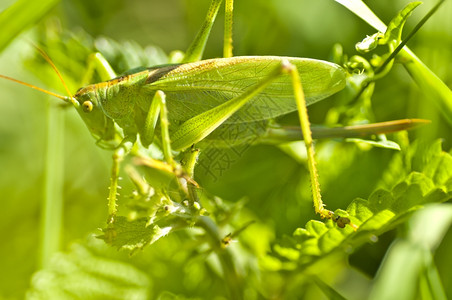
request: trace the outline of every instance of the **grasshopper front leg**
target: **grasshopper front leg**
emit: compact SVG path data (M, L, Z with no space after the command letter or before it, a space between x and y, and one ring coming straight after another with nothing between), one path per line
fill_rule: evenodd
M170 144L168 127L167 110L165 100L165 94L161 91L157 91L153 97L151 105L147 114L143 130L140 134L140 138L144 146L148 147L153 141L156 126L158 118L160 117L163 153L166 161L175 172L177 167L174 161ZM108 224L113 224L117 211L116 199L118 186L120 164L124 158L132 149L136 140L136 135L126 135L126 136L114 152L113 157L113 165L111 175L111 181L108 202L108 212L109 210Z
M107 224L113 224L117 211L117 206L116 201L118 193L119 185L118 186L120 165L124 158L131 150L136 140L136 136L126 135L114 151L112 158L113 161L110 178L110 183L108 201L108 215ZM114 78L117 76L113 69L106 59L104 58L102 54L97 52L90 55L88 59L88 65L87 70L82 82L86 84L92 80L95 71L98 73L102 81L106 81Z
M156 124L160 117L160 121L162 138L162 148L165 160L173 170L175 174L183 174L182 169L179 165L175 163L172 155L169 137L167 111L165 100L165 94L161 91L156 91L153 97L150 108L146 114L143 127L140 126L139 134L142 145L146 148L153 142ZM110 183L108 201L108 215L107 224L113 224L117 211L117 206L116 202L119 188L118 181L119 179L120 165L126 155L130 153L135 144L137 136L136 128L127 126L119 131L119 124L113 126L114 136L106 139L115 142L118 136L123 138L117 147L115 147L114 153L112 158L113 162L110 179ZM88 81L95 71L105 80L109 77L116 75L107 61L99 52L90 56L89 60L88 75L84 77ZM115 122L121 120L121 118L117 119L111 119ZM105 138L100 139L105 140Z
M121 143L115 151L112 157L113 159L113 163L111 172L109 192L108 201L108 215L107 224L113 224L115 217L117 213L117 209L116 198L117 198L119 185L118 186L119 177L120 165L124 158L131 150L135 142L136 138L134 137L126 137Z

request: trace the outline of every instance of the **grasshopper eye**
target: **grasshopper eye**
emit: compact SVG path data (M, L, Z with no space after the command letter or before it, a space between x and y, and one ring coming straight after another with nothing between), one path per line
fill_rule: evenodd
M91 112L93 108L93 104L92 102L87 100L88 101L84 101L82 105L83 111L86 112Z

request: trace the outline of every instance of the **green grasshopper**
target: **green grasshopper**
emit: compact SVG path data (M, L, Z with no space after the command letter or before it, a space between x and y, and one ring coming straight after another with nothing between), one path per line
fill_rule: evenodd
M69 96L58 95L2 75L0 77L20 83L52 95L74 106L93 136L101 143L114 148L112 173L108 200L109 224L113 224L117 211L116 202L120 164L123 159L137 143L146 148L154 142L156 129L160 120L161 145L166 162L175 169L177 168L173 155L174 151L189 151L192 146L205 139L214 131L222 126L252 121L267 120L298 110L301 128L308 154L308 164L311 177L315 211L323 218L332 218L336 221L348 223L346 218L333 217L333 212L325 209L321 199L314 157L314 149L306 106L328 97L344 88L346 73L340 66L325 61L303 58L268 56L240 57L232 57L232 0L226 0L224 58L201 60L207 39L223 0L213 0L202 28L186 53L181 63L130 71L125 75L117 77L107 61L98 53L92 56L88 69L91 74L95 69L106 81L81 88L72 96L65 85ZM42 53L45 59L58 71L46 54Z

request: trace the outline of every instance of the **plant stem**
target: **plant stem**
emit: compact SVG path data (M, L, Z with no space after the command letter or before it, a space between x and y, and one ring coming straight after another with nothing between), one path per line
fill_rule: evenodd
M41 249L40 266L43 268L48 266L52 255L56 252L60 250L62 226L63 196L63 188L64 152L64 114L62 110L52 104L54 102L48 101L47 118L47 144L45 165L44 186L44 193L41 214Z
M449 124L452 124L452 92L447 85L428 68L409 48L405 46L402 49L399 54L400 58L403 60L403 64L420 88L429 99L437 105L444 118L448 121ZM381 32L386 32L386 25L368 8L364 2L356 0L357 1L336 0L370 25ZM432 11L436 10L439 5L445 1L441 0L437 4Z
M243 299L242 284L235 269L233 259L229 251L223 247L221 242L222 238L219 233L218 228L213 221L209 217L201 216L198 220L197 225L201 227L205 230L207 234L210 238L210 243L213 250L217 255L220 262L223 270L223 274L225 282L229 290L230 299L238 300Z

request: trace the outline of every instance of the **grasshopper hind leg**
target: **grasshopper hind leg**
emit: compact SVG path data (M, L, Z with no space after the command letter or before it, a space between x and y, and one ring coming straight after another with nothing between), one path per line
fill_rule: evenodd
M289 60L283 59L280 66L277 67L267 75L264 79L246 90L240 95L227 101L184 122L172 135L172 147L177 150L183 150L202 140L206 137L246 104L253 100L256 95L260 93L280 76L287 73L291 79L294 95L299 114L300 123L307 150L308 158L308 167L310 175L313 200L316 213L322 218L331 219L336 222L336 217L332 211L326 209L321 197L314 151L314 146L307 111L305 98L302 87L300 76L296 67ZM342 225L348 222L344 219L340 219Z
M349 218L346 217L336 216L333 211L326 209L321 197L320 186L318 178L318 173L316 165L314 145L308 116L306 103L301 80L298 72L296 66L285 60L283 60L282 65L283 72L290 74L291 79L301 127L302 132L307 152L307 160L310 177L313 201L315 212L320 215L321 218L330 219L338 225L338 227L343 228L348 225L356 230L357 226L351 222Z

